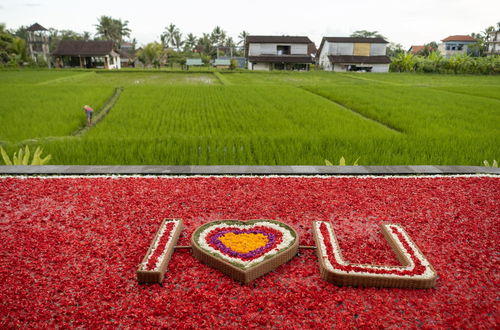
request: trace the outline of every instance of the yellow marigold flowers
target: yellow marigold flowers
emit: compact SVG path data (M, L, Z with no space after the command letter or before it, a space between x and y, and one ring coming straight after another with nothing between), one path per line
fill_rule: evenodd
M243 233L237 234L230 232L220 237L219 240L226 246L236 252L241 253L247 253L254 250L264 246L268 243L268 239L266 235L258 233L259 234L251 233Z

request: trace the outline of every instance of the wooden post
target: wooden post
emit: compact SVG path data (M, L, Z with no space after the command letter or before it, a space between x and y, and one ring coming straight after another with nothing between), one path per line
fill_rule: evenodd
M79 55L80 68L83 68L83 62L81 57Z

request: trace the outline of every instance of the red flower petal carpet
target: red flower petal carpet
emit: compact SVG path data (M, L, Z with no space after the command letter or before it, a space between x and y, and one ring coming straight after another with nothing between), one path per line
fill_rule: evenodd
M334 327L493 328L500 324L498 297L500 279L499 260L500 178L484 176L460 177L208 177L173 178L139 177L36 178L0 177L0 328L92 327L221 327L226 328L247 327L328 328ZM214 220L275 219L295 228L300 238L300 245L313 245L312 221L327 221L332 224L345 260L352 263L394 265L400 264L380 231L380 223L400 224L433 266L438 275L435 288L418 290L408 289L339 287L321 279L315 249L300 249L296 257L273 271L245 285L199 262L188 249L175 250L162 285L138 285L135 272L164 218L181 218L185 226L177 245L189 245L191 235L198 226Z

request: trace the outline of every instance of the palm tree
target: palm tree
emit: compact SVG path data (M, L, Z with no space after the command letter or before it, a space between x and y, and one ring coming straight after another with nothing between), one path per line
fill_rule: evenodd
M120 19L113 19L112 17L104 15L98 18L98 24L95 25L97 31L96 36L97 36L105 40L110 40L114 41L115 48L119 48L123 37L129 37L131 31L128 27L128 20L123 21Z
M171 23L168 27L165 27L165 31L164 32L161 36L161 40L165 49L167 47L170 46L174 46L174 43L175 35L181 32L179 30L175 25L176 24Z
M212 32L210 37L212 41L215 46L221 46L224 44L226 37L226 32L221 28L218 26L216 26Z
M238 35L238 38L239 40L237 44L239 46L242 51L243 49L243 55L245 55L246 51L246 40L250 33L244 30Z
M173 40L173 44L178 52L179 52L181 48L184 44L184 41L182 39L182 32L181 34L178 30L174 35Z
M187 36L186 40L184 42L184 50L191 53L196 46L197 42L197 38L191 33L190 32Z

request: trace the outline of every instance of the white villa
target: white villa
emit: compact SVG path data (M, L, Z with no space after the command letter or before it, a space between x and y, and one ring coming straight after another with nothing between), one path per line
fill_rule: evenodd
M334 37L323 37L321 44L319 48L317 62L319 66L325 70L339 72L354 71L377 72L389 72L390 59L386 54L386 46L388 42L381 38Z
M313 44L309 38L304 36L247 36L245 44L246 55L248 59L248 70L308 70L310 64L314 62L310 53L309 55L310 44Z
M438 45L438 51L444 56L448 58L455 55L462 54L468 54L468 46L472 44L476 43L476 39L470 36L466 35L453 35L455 36L450 36L442 40L441 39L442 43Z

